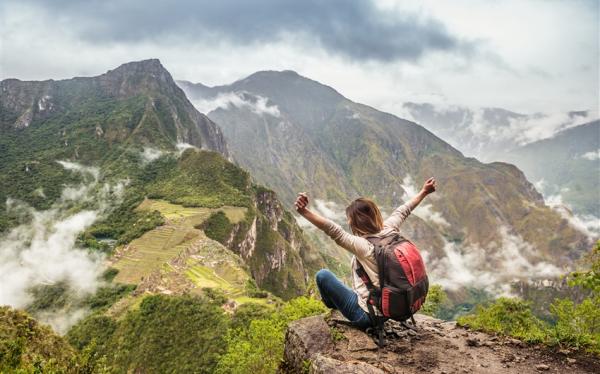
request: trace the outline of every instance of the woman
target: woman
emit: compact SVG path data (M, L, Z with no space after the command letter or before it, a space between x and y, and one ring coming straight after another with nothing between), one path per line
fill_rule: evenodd
M338 310L354 325L361 328L366 328L371 325L366 302L369 293L367 287L356 273L358 265L357 261L362 265L375 287L379 287L377 272L377 266L374 256L374 246L364 237L371 236L379 236L384 237L398 231L400 226L425 197L436 190L436 182L434 178L430 178L424 184L420 192L408 202L400 206L384 221L379 209L373 201L367 198L359 198L353 201L346 209L346 214L352 234L343 230L341 226L308 209L309 200L307 195L299 192L295 205L297 212L329 236L339 245L354 255L351 261L353 290L346 286L329 270L323 269L316 273L316 282L323 301L327 307Z

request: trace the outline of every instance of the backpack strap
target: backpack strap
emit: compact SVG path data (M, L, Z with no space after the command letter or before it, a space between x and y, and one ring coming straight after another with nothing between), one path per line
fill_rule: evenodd
M356 260L358 265L356 271L357 274L361 279L369 291L369 295L367 301L367 307L369 311L369 317L374 328L377 324L376 318L377 316L374 310L373 305L377 305L381 294L381 289L377 289L374 285L370 279L363 266L357 258Z
M379 310L380 306L380 302L381 298L384 274L385 256L381 255L378 253L381 249L380 244L374 244L376 253L374 254L377 261L378 269L378 275L380 287L379 288L374 285L370 279L363 266L357 258L356 260L358 264L356 271L357 275L361 278L369 291L369 295L367 301L368 314L372 325L374 327L378 337L378 341L377 343L379 347L384 347L384 336L383 338L385 317L376 314L373 305L376 305Z

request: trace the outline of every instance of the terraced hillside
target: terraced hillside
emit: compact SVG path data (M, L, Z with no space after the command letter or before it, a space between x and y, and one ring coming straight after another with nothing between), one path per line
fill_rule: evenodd
M250 301L260 303L273 302L273 298L264 293L258 298L252 296L256 294L248 267L241 258L218 242L207 237L199 227L215 212L224 212L233 225L242 221L247 211L245 207L226 206L219 208L186 207L161 200L145 199L137 209L143 211L158 211L165 219L165 224L157 227L145 233L140 237L127 244L118 246L109 261L111 267L115 268L119 271L114 281L121 283L138 285L133 295L117 303L108 313L116 316L136 303L147 294L205 294L208 288L217 290L230 300L231 307Z

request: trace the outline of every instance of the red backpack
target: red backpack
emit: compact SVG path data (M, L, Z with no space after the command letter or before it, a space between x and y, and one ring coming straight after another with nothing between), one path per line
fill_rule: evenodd
M394 234L384 237L366 237L374 246L374 253L378 268L379 288L375 287L369 278L362 265L358 262L357 274L363 280L369 291L369 296L367 304L371 321L379 335L379 345L383 346L383 323L387 318L403 322L410 318L414 324L413 314L419 310L425 301L429 285L424 263L418 249L414 244L395 232ZM375 314L374 307L376 307L382 316Z

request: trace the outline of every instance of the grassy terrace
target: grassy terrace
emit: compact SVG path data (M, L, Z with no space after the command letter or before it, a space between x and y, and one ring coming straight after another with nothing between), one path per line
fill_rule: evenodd
M223 211L232 223L236 223L243 219L247 208L226 206L218 209L206 208L185 207L160 200L146 199L137 209L141 210L158 211L165 218L166 224L147 232L139 238L117 249L111 265L120 271L114 281L131 284L139 284L153 274L160 274L161 287L165 288L167 292L177 292L176 284L180 285L182 276L193 284L193 291L199 291L203 288L219 288L230 298L242 303L248 301L264 301L264 299L253 299L246 296L246 285L250 277L243 261L236 255L219 243L206 237L198 227L215 211ZM135 300L121 300L129 305L134 304Z

